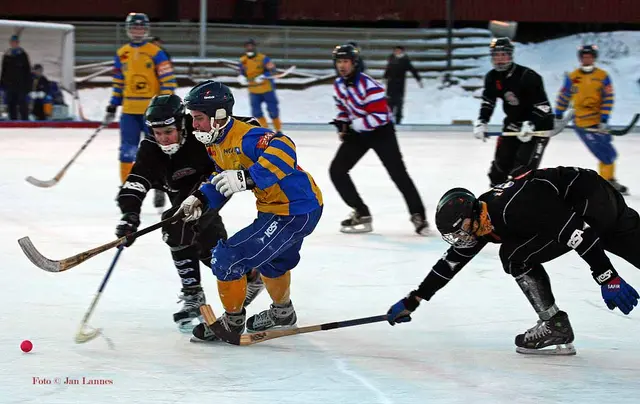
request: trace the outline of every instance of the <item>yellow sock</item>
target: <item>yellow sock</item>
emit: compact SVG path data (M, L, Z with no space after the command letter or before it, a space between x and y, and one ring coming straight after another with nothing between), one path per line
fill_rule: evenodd
M243 277L237 280L229 281L217 281L219 297L226 312L231 313L242 313L244 301L246 296L247 280L245 275Z
M282 126L280 118L273 118L272 121L274 128L276 132L280 132Z
M265 117L261 117L256 119L258 120L258 121L262 127L267 128L268 128L268 123L266 118Z
M133 163L120 162L120 174L121 182L123 185L132 169Z
M286 273L276 278L268 278L261 275L266 288L274 304L287 304L290 300L290 284L291 278L290 271L287 271Z
M600 176L604 178L606 180L611 180L614 178L615 164L616 163L609 164L605 164L601 162L599 164L599 172Z

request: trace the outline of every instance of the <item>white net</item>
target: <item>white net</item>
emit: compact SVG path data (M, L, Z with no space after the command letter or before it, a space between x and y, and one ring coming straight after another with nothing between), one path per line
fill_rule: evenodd
M29 57L31 65L40 64L44 67L44 75L51 80L58 82L63 89L73 93L75 89L74 76L74 58L75 48L74 26L66 24L59 24L23 21L5 20L0 20L0 44L5 44L5 49L0 48L3 53L8 47L9 38L13 35L18 35L20 40L20 46L25 49Z

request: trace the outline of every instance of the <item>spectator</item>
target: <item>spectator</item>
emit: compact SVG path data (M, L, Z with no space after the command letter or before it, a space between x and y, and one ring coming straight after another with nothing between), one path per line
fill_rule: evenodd
M400 124L403 117L403 108L405 89L405 80L407 71L411 72L417 81L420 87L422 87L421 79L418 73L412 64L408 56L406 55L404 47L400 46L395 46L393 52L389 57L387 66L384 74L384 78L387 82L387 93L388 105L394 115L396 125Z
M50 82L43 74L43 67L39 63L33 66L32 79L32 90L29 94L30 106L30 110L37 120L46 120L51 116L53 107L53 100L51 94L51 86Z
M151 41L154 45L158 46L166 55L170 63L172 61L171 56L169 53L163 45L164 43L160 37L156 36L154 36Z
M10 37L10 47L5 53L2 60L2 70L0 76L0 85L4 90L9 113L10 120L18 120L18 111L22 120L28 120L29 111L27 101L27 95L31 89L32 84L30 63L27 53L19 45L19 38L16 34Z

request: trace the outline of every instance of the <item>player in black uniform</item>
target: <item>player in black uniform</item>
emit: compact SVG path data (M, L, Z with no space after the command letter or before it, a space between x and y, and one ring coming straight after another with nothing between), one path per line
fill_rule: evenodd
M506 115L503 125L503 132L523 133L523 136L500 136L497 141L494 159L490 167L489 176L491 186L505 182L510 177L515 177L529 170L538 168L545 148L549 140L549 137L532 136L525 133L548 131L554 129L554 115L546 94L541 76L529 68L513 63L514 46L508 38L497 38L492 40L490 47L493 68L485 77L483 99L478 120L474 127L474 137L485 140L488 129L487 125L494 110L497 98L503 99L503 109Z
M116 229L116 236L121 237L136 231L140 223L141 205L147 193L152 189L161 189L166 191L173 207L162 214L163 219L174 215L180 206L182 201L195 191L215 170L215 164L210 158L204 145L196 139L192 133L191 117L186 112L181 99L176 95L161 95L153 98L145 114L146 123L151 133L145 137L141 143L132 170L119 192L117 200L123 215ZM184 303L183 307L173 315L175 322L182 331L190 333L193 327L192 320L200 316L199 307L207 302L201 286L199 261L210 267L211 251L220 240L226 240L227 234L221 218L216 210L210 210L202 215L197 222L185 222L181 221L162 227L163 240L170 248L174 263L182 282L181 299ZM263 288L262 280L254 270L249 276L245 306L249 304Z
M497 186L477 198L465 188L455 188L445 193L439 202L436 213L436 225L446 241L453 245L435 265L417 289L391 307L388 313L390 324L411 321L410 316L422 300L430 300L437 291L444 286L488 243L500 243L500 257L504 270L513 276L540 318L536 326L516 336L515 343L519 353L550 353L541 349L553 345L567 345L549 352L563 354L575 354L572 344L574 336L567 314L558 308L551 290L550 280L542 264L558 257L573 249L589 265L594 279L601 287L601 293L607 307L629 314L638 303L638 294L616 271L605 252L612 252L640 269L640 218L637 212L626 205L624 198L613 186L592 170L568 167L532 170L511 181Z

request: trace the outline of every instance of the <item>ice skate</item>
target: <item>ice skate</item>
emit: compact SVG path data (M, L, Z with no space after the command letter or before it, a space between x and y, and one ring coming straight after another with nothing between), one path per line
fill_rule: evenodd
M416 213L411 215L410 220L413 224L415 227L415 232L420 235L425 236L429 235L429 225L425 218L420 214Z
M356 211L351 213L349 218L341 222L341 232L350 234L357 233L366 233L372 231L372 218L370 215L366 216L362 216Z
M206 304L206 298L201 286L196 286L194 287L186 287L182 288L182 293L179 297L178 303L180 302L184 302L183 307L177 312L173 314L173 318L178 327L181 332L187 333L192 331L194 327L193 320L196 319L202 321L199 310L202 305Z
M244 302L243 307L247 307L264 289L264 284L260 275L258 271L255 270L250 272L247 276L247 286L246 297Z
M523 354L552 355L575 355L576 351L572 343L574 339L574 335L567 315L564 311L560 311L549 320L539 320L536 326L527 330L524 334L520 334L515 337L516 352ZM554 348L545 349L545 348L556 345Z
M264 331L277 327L280 328L291 328L296 326L297 317L291 301L287 304L283 305L278 305L272 304L270 308L250 317L247 321L247 332L252 333Z
M243 309L242 313L234 314L230 314L226 312L216 320L216 322L222 324L226 330L239 334L244 333L245 327L246 311ZM215 342L220 340L206 323L202 322L193 329L192 336L190 340L192 342Z
M154 207L157 208L160 213L162 213L163 212L166 201L165 194L164 192L156 189L155 191L154 189Z
M626 196L629 195L628 188L625 186L621 184L615 179L612 179L608 181L617 191Z

